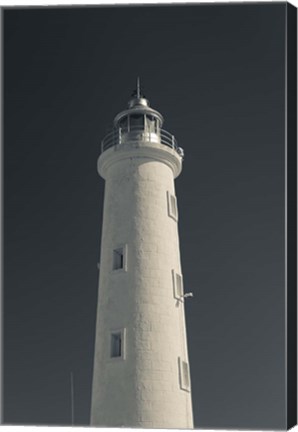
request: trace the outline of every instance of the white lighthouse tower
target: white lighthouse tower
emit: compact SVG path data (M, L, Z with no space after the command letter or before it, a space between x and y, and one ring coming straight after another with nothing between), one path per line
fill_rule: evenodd
M174 179L181 173L183 152L172 135L162 129L163 117L159 112L149 107L149 101L141 94L139 83L128 104L128 108L115 117L113 130L103 139L101 153L98 162L98 172L105 180L105 191L100 266L99 288L92 395L91 426L169 428L193 428L191 388L184 309L184 299L192 293L183 293L183 279L180 260L178 229L178 213Z

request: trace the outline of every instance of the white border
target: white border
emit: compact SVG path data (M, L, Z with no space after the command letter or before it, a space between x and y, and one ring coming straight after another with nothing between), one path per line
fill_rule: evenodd
M90 0L85 3L79 0L63 0L57 1L51 0L43 1L33 0L25 2L21 0L17 1L8 0L4 1L0 1L0 6L10 6L8 7L19 6L23 7L30 6L45 6L80 5L111 5L122 4L120 5L129 4L160 4L161 2L154 0L129 0L131 1L123 0L105 0L101 1L95 0ZM45 432L49 432L49 428L53 426L10 426L6 425L1 427L1 431L23 432L27 430L31 431L33 427L36 430ZM240 3L237 0L219 0L215 1L205 0L198 1L192 0L188 0L187 3L199 3L203 4L226 3ZM88 430L93 431L114 432L120 430L116 428L92 428L88 427ZM55 425L54 430L58 432L72 432L75 430L71 427L56 427ZM167 4L186 3L180 0L163 0L162 3ZM213 432L225 431L224 429L200 429L201 432ZM86 427L75 427L76 432L86 431ZM298 0L291 0L288 2L298 8ZM243 0L241 3L255 3L255 0ZM262 0L262 2L267 2L272 3L280 1L278 0ZM2 413L2 405L0 402L0 419L3 420L1 415ZM298 426L296 426L291 430L294 432L298 432ZM1 177L0 182L0 194L2 192ZM149 431L158 431L158 429L146 429ZM142 429L134 429L131 431L142 431ZM2 13L0 13L1 25L2 23ZM1 334L0 332L0 339L2 343ZM1 296L0 298L0 308L1 306ZM173 432L179 430L172 429ZM249 430L241 430L243 432L245 432ZM2 73L1 75L1 83L2 81ZM259 432L261 431L255 430L255 432ZM2 111L0 106L0 113ZM1 158L1 164L2 162L2 156ZM2 232L0 232L1 237ZM1 380L2 373L0 379Z
M189 3L187 4L194 3L200 4L207 3L213 4L220 3L256 3L256 0L242 0L244 1L236 0L218 0L214 1L210 0L199 0L201 1L193 0L184 1L180 0L165 0L161 1L155 0L107 0L100 1L96 0L89 0L85 2L81 0L59 0L61 1L49 0L45 1L35 0L24 1L20 0L16 1L12 0L0 0L0 6L23 6L21 7L30 6L47 6L76 5L80 6L97 5L115 5L122 4L120 5L143 4L160 4ZM260 0L259 2L279 3L284 0ZM298 0L291 0L288 2L297 7L298 7Z

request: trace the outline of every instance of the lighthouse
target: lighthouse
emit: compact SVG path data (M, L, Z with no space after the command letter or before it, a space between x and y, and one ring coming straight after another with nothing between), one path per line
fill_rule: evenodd
M127 109L116 115L112 130L104 138L101 144L101 153L98 160L98 172L105 181L105 187L99 275L99 287L97 311L91 407L91 426L155 428L193 428L190 370L188 356L184 304L186 298L193 294L184 292L179 246L178 225L178 208L174 182L182 170L183 153L174 136L162 128L164 121L163 116L150 106L149 102L142 93L138 79L136 89L129 100Z

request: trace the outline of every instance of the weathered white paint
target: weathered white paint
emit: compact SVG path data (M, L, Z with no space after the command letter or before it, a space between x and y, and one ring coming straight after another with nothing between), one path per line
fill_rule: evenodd
M103 152L99 158L98 165L99 174L106 179L101 250L98 307L92 397L91 426L116 426L162 428L193 428L191 393L180 388L179 358L188 362L186 334L183 299L179 301L174 296L172 269L182 275L180 260L179 243L177 222L168 214L167 192L175 195L174 179L181 171L182 160L177 151L157 142L143 142L139 140L115 146ZM124 358L110 358L110 331L123 330L125 337L125 349ZM126 270L112 270L114 249L125 244L127 254Z

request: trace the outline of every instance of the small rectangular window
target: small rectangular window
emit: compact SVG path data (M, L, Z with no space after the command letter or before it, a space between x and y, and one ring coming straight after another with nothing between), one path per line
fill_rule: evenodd
M122 333L120 332L116 332L118 333L112 333L111 336L111 357L121 357L122 355Z
M174 268L172 271L172 276L173 290L174 296L176 299L183 300L183 279L181 274L175 272Z
M176 217L176 199L172 194L170 198L171 200L171 210L175 217Z
M157 132L156 123L156 119L152 116L147 115L146 117L145 115L146 123L146 131L149 133L155 133Z
M113 250L112 265L112 269L115 270L122 270L127 271L127 245L119 245Z
M130 115L130 128L133 132L134 129L139 129L144 128L144 115L138 114L133 114L135 115Z
M109 357L112 359L124 359L125 357L125 346L126 342L125 341L126 330L125 328L117 330L114 330L110 332L110 348Z
M176 287L177 293L179 297L182 297L183 293L182 284L182 276L180 274L176 273Z
M113 251L113 269L115 270L119 269L122 269L124 264L124 255L123 248L118 248Z
M188 363L184 361L182 361L182 366L183 380L185 384L186 387L189 388L189 376Z
M167 193L168 209L168 215L176 221L178 220L178 216L177 201L175 196L168 191Z
M187 362L183 360L179 357L178 361L179 365L179 372L180 382L180 386L182 390L190 391L190 381L189 366Z

